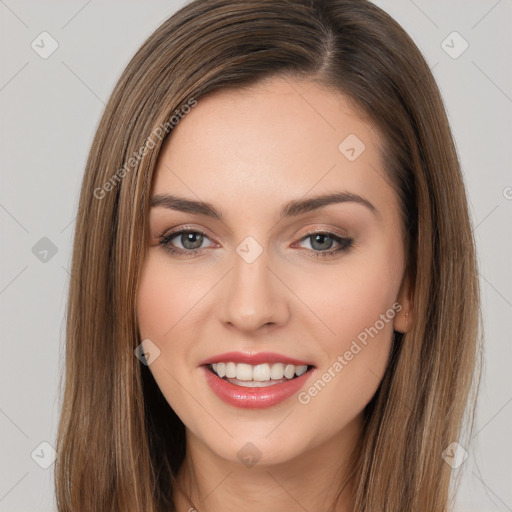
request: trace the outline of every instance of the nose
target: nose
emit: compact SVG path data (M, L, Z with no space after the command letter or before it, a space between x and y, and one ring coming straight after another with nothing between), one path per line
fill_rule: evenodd
M261 329L267 328L272 325L276 326L283 325L288 321L290 311L286 287L277 276L275 270L270 268L269 263L268 252L264 250L253 262L248 262L238 254L234 254L233 267L224 281L222 291L221 302L222 306L221 310L222 320L225 325L235 327L240 331L247 333L253 333Z

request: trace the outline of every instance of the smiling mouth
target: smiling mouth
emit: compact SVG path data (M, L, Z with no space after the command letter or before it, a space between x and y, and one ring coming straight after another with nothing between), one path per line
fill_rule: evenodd
M282 363L251 365L243 363L225 362L218 362L220 363L208 364L206 366L210 372L225 381L238 386L245 387L268 387L293 380L310 371L315 366L309 365L303 365L299 366Z

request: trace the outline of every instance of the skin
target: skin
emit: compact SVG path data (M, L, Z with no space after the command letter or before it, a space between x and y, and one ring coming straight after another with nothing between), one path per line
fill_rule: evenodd
M143 266L137 301L137 311L141 340L149 338L161 352L149 368L166 399L187 427L187 457L178 479L200 511L236 510L277 512L329 509L349 464L349 455L361 432L362 411L377 390L387 363L394 330L405 332L405 312L411 325L408 280L404 280L405 258L397 198L385 175L380 153L382 139L372 125L358 114L344 95L312 82L282 77L267 79L255 86L237 90L222 90L199 99L198 104L173 130L160 155L151 194L173 194L210 203L223 214L223 221L193 213L181 212L160 206L151 208L149 220L150 244ZM228 351L260 352L269 350L314 363L316 368L306 390L342 356L361 332L373 325L397 302L403 307L308 404L299 403L296 395L268 409L242 409L224 403L210 390L199 366L203 359ZM358 194L372 203L377 212L355 202L338 203L294 217L279 219L280 208L289 200L341 191ZM198 257L181 257L169 254L159 242L163 234L184 227L206 233ZM315 243L315 237L305 237L310 230L325 231L354 239L351 249L320 259L311 256L340 246L333 238ZM252 236L264 250L252 264L240 257L235 248L248 236ZM337 147L350 134L356 134L367 148L352 162ZM236 455L250 441L262 454L253 467L244 466ZM348 485L336 510L350 511L353 487ZM193 252L194 245L177 236L171 240L176 248ZM189 503L178 493L175 501L178 511L189 511Z

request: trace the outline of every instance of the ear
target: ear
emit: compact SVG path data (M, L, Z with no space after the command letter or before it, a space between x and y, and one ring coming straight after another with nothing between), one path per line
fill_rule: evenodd
M396 313L394 320L394 330L404 333L410 330L414 322L414 313L412 299L412 291L411 280L408 273L405 274L397 297L396 302L401 305L401 309Z

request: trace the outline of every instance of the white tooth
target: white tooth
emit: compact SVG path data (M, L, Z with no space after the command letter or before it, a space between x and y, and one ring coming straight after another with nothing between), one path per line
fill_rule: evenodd
M242 380L247 381L252 380L252 366L248 364L240 363L239 362L236 366L236 377L238 380Z
M301 366L297 366L295 370L295 374L298 376L299 376L305 373L307 369L307 365L303 365Z
M217 363L215 371L221 378L225 376L226 374L226 364L221 362L222 363Z
M271 380L274 381L282 380L283 378L292 379L295 375L299 376L303 374L307 371L307 365L296 366L290 364L276 363L271 365L267 363L253 366L248 364L229 362L227 363L219 362L211 365L213 369L218 376L222 378L235 379L246 382L266 382L267 385L272 384Z
M284 370L284 376L289 379L293 378L295 374L295 366L293 365L287 364Z
M271 379L276 380L282 379L284 375L284 368L283 364L279 363L277 363L272 365L270 371L270 375Z
M271 377L269 364L261 364L253 367L252 378L253 381L268 381Z
M227 364L226 362L226 377L229 378L236 378L237 369L237 365L236 364L232 362L228 362Z

